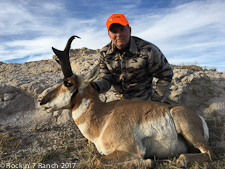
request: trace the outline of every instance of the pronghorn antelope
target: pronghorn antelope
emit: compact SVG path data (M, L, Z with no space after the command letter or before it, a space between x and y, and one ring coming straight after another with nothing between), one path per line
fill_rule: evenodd
M72 113L72 117L83 135L89 140L94 143L98 151L105 156L99 160L95 160L95 165L103 164L108 165L115 163L119 165L139 165L152 168L155 162L149 158L155 157L160 159L174 156L180 154L176 164L185 168L189 162L195 161L199 162L211 160L217 158L207 145L209 134L207 125L203 118L192 111L186 108L178 106L172 106L161 102L134 100L118 100L107 103L100 101L98 93L94 89L91 83L99 74L99 66L97 66L86 75L76 75L72 72L69 59L69 51L71 43L76 36L72 36L68 41L63 52L53 48L54 53L58 56L64 76L64 82L47 94L41 101L40 105L48 111L53 111L61 109L70 109ZM191 154L186 154L189 146L193 146L201 151L201 153Z

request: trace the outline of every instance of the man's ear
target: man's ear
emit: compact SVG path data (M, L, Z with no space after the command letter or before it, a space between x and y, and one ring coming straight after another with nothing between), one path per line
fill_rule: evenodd
M131 27L129 26L130 36L131 34Z
M108 34L109 37L111 41L112 40L111 37L111 33L109 29Z

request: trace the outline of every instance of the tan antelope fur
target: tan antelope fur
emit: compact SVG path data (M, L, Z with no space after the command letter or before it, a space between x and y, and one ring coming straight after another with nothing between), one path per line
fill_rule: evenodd
M196 161L198 162L209 161L216 158L212 151L207 145L209 134L207 125L203 118L198 115L194 112L186 108L179 106L173 106L164 103L152 101L130 100L118 100L106 103L101 101L97 93L90 84L99 74L99 66L96 66L92 71L85 75L76 75L72 73L69 61L69 51L72 40L77 36L72 36L68 41L67 45L64 51L59 51L53 48L53 50L58 57L64 74L64 82L47 94L41 101L40 105L45 109L50 112L61 109L70 109L72 113L72 117L83 135L89 140L94 143L99 153L104 154L104 157L95 161L95 165L110 165L116 163L119 165L129 165L142 166L152 168L154 167L154 161L150 158L157 158L162 159L175 156L180 154L176 164L181 167L187 167L188 162ZM186 154L189 146L193 146L201 151L201 153L191 154Z

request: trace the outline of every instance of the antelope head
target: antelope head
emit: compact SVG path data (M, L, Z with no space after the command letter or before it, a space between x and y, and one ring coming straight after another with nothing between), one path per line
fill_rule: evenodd
M77 75L73 74L70 63L69 58L69 53L70 47L72 42L75 37L80 38L77 36L72 36L68 41L64 51L61 51L56 49L52 47L53 52L55 53L59 60L59 64L61 65L62 71L64 75L63 83L62 83L56 87L56 88L51 91L41 100L40 105L48 112L52 112L61 109L72 109L75 103L72 103L72 100L79 92L82 93L83 89L87 87L89 84L91 82L96 78L99 73L99 69L100 69L98 65L91 71L88 74L84 75Z

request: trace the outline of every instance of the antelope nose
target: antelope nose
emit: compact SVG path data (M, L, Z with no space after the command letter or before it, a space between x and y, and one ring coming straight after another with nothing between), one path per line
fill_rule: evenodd
M42 99L40 103L41 106L45 104L45 103Z
M40 102L40 104L41 106L49 102L49 99L45 97L46 98L43 98Z

